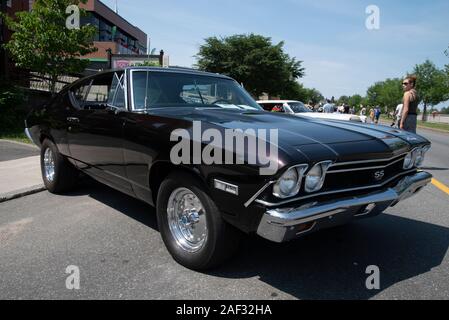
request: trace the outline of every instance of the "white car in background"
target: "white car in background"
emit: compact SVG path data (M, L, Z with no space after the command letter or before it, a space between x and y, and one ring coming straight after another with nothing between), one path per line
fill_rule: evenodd
M300 116L319 119L326 119L335 120L350 121L366 123L368 117L349 114L336 113L326 113L314 112L305 106L302 102L291 100L264 100L256 102L265 110L269 112L278 112Z

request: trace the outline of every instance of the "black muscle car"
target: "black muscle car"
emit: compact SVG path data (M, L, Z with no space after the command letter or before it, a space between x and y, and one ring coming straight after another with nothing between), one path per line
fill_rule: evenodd
M186 267L199 270L216 266L232 254L244 233L256 233L262 237L277 242L288 241L322 229L348 223L355 219L375 216L418 192L431 181L431 174L418 170L431 143L420 136L386 127L339 121L308 119L264 111L236 81L225 76L178 68L135 67L122 70L112 70L82 79L66 87L46 105L32 111L26 120L26 133L41 149L41 165L44 184L51 193L62 193L73 187L80 171L107 185L156 207L159 229L165 244L174 259ZM267 129L271 134L258 139L257 150L250 150L251 133L257 133ZM231 147L210 133L227 135L234 132ZM268 150L265 161L260 161L253 154ZM188 142L183 146L192 148L193 152L179 149L181 141ZM215 161L203 159L201 154L209 154ZM195 132L199 125L201 132Z

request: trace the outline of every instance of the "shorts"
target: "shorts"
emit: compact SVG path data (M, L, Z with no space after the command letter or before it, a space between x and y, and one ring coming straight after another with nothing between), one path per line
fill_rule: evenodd
M416 134L417 128L417 115L408 115L404 122L404 130L412 133Z

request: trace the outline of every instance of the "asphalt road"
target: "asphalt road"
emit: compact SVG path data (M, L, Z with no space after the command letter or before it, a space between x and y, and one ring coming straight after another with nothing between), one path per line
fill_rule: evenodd
M40 153L38 149L32 145L28 145L20 143L15 143L3 140L0 140L0 162L5 161L15 160L39 155Z
M158 232L154 210L147 205L93 182L84 182L76 192L63 196L52 195L46 192L0 204L0 299L274 299L449 299L449 195L431 185L415 197L387 210L386 214L373 219L358 221L349 225L321 232L291 243L275 244L256 237L248 237L235 258L219 269L208 273L199 273L187 270L175 263L165 249ZM449 185L449 136L426 131L422 133L433 142L433 148L425 164L440 181ZM380 268L380 290L368 290L365 285L366 269L370 264ZM70 265L79 266L81 279L79 290L66 290L66 268Z

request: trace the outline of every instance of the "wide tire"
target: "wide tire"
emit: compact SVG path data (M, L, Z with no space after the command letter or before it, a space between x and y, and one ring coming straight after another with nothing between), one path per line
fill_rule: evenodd
M158 193L157 202L157 214L159 229L163 240L168 250L174 259L180 264L190 269L197 270L205 270L213 268L221 264L233 254L237 248L241 238L242 233L224 221L221 213L200 182L192 175L182 172L175 172L169 176L161 185ZM176 202L172 201L178 193L184 199L195 199L192 203L196 203L198 207L202 208L196 216L197 222L193 228L198 227L192 231L197 234L197 240L204 238L202 241L195 244L191 244L183 238L183 232L178 231L186 229L178 228L179 224L185 226L180 217L178 225L173 218L177 216L174 212L174 206L169 204L180 203L178 209L185 204L184 200ZM189 218L182 217L189 222ZM186 212L181 210L175 212Z
M42 144L41 153L41 171L44 184L48 191L52 193L58 194L66 192L73 188L79 176L79 171L62 155L59 152L56 145L50 140L46 139Z

